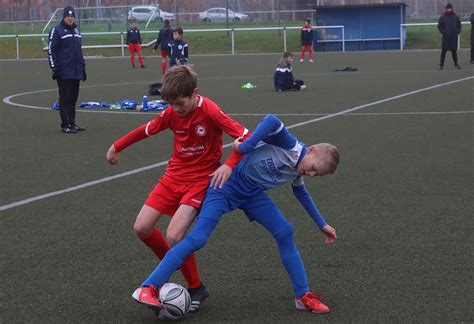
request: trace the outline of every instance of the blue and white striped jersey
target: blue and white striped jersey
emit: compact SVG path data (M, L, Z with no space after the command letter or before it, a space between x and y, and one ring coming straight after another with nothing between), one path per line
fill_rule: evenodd
M293 181L295 185L301 185L303 180L302 176L298 176L297 167L299 163L306 153L306 147L287 131L282 122L273 115L268 115L259 125L251 137L241 144L239 148L242 153L248 153L238 165L234 171L251 187L258 188L262 190L266 190L278 187L288 182Z

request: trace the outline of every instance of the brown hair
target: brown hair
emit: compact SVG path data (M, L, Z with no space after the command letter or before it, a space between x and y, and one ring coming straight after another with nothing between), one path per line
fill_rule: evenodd
M173 33L175 32L179 34L179 35L183 35L183 33L184 33L182 28L180 27L178 27L174 29L173 32Z
M290 57L294 57L293 56L292 52L284 52L283 56L283 60L284 58L285 60Z
M197 86L197 75L191 65L176 65L166 71L163 78L163 82L161 90L161 95L164 100L168 101L172 101L179 97L190 97L193 93Z

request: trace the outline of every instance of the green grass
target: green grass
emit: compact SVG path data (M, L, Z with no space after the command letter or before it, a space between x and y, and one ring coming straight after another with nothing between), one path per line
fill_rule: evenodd
M196 254L201 274L212 295L199 312L182 323L305 323L314 321L344 323L424 323L471 322L474 317L472 281L472 204L474 176L472 170L473 146L472 79L368 106L356 112L292 128L291 132L305 143L328 142L336 144L342 153L337 175L304 180L329 223L337 229L338 241L332 246L324 245L322 235L293 197L290 185L268 192L294 226L295 236L312 289L325 291L323 299L334 311L321 316L294 309L292 290L279 258L273 238L238 211L225 216L206 246ZM148 193L163 173L164 166L34 202L0 212L1 278L0 311L2 323L90 323L157 323L151 312L133 301L129 296L156 265L157 259L135 236L132 229L135 217ZM248 113L276 113L288 126L333 113L435 85L472 76L474 71L465 50L459 54L464 70L455 70L449 57L444 71L436 71L439 52L317 53L315 64L295 63L295 76L304 80L309 87L302 92L276 93L272 88L272 73L280 55L205 56L191 58L199 74L199 90L213 99L236 119L251 130L263 116L242 115ZM128 131L154 118L155 114L86 113L78 108L77 121L88 130L76 135L60 134L58 112L10 106L0 102L0 206L168 160L172 149L172 133L165 132L136 144L121 153L120 164L112 168L105 161L105 153L110 144ZM79 101L118 101L126 98L138 100L147 92L148 85L160 78L160 58L147 58L148 69L131 69L128 58L87 60L88 80L81 84ZM46 61L1 61L0 98L31 91L48 90L12 98L15 103L48 108L57 100L57 90ZM349 65L357 67L359 72L344 73L331 71ZM248 91L239 87L247 81L259 87ZM170 278L174 282L183 282L179 273ZM446 114L454 111L468 111L472 113ZM165 220L160 222L160 228L166 228Z
M235 33L235 52L240 53L260 53L279 52L283 51L283 33L276 31L240 31ZM227 32L187 32L184 39L189 42L191 54L231 54L231 39ZM424 26L422 27L408 27L407 41L404 49L438 49L441 41L436 26ZM48 37L23 37L19 39L20 58L32 58L45 57L46 53L42 49ZM120 35L99 36L83 35L83 45L105 45L109 44L118 45L122 42ZM2 38L0 44L0 58L16 58L16 42L14 38ZM121 56L121 48L106 49L84 49L84 55L103 56ZM287 48L292 51L299 51L299 34L297 30L287 30ZM184 29L214 29L227 28L224 23L194 23L182 25ZM276 23L259 23L249 22L247 23L232 23L230 28L247 27L276 27ZM82 32L103 32L107 30L106 25L94 24L82 24ZM469 48L470 37L468 28L464 28L461 37L461 48ZM151 34L143 33L143 40L146 44L156 38L155 33ZM121 24L113 24L112 31L119 32L127 29ZM149 30L157 30L162 26L158 23L150 26ZM144 55L152 55L152 48L144 48ZM296 24L286 23L281 26L297 26ZM5 25L1 32L8 31ZM124 49L127 56L128 49Z

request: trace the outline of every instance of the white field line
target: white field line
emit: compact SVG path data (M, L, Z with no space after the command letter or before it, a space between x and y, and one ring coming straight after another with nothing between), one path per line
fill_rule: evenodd
M17 97L34 94L48 92L57 91L57 87L56 88L48 89L26 92L14 94L3 98L3 102L8 105L31 109L46 110L52 110L52 107L47 107L17 103L12 101L12 99ZM272 75L256 75L250 77L240 76L199 78L200 81L243 79L247 79L251 78L256 79L261 79L272 78ZM77 109L77 112L82 113L93 113L116 114L151 114L156 113L156 111L146 112L122 111L118 110L119 111L89 110L85 110ZM81 89L104 87L120 86L144 84L149 84L156 81L142 81L140 82L118 83L91 85L81 86ZM309 77L331 75L338 75L343 76L359 74L370 74L381 73L376 71L370 72L362 72L358 71L349 73L326 72L314 74L301 74L302 77ZM386 71L392 73L408 73L435 72L439 72L437 68L434 70L426 70L418 71L408 70Z
M36 196L1 206L0 207L0 211L2 211L27 204L40 200L45 199L65 193L74 191L96 185L105 182L113 180L137 173L152 169L166 164L169 160L125 172L115 175L92 181L75 186L52 192ZM286 127L290 129L316 122L346 114L369 107L383 103L395 100L426 91L450 85L472 79L474 79L474 76L464 78L447 82L416 90L405 93L395 96L351 108L317 118L311 119L304 122L293 124ZM231 142L222 146L225 148L231 146Z

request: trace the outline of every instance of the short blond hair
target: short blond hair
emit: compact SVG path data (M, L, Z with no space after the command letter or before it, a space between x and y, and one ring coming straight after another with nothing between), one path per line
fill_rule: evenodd
M320 143L315 145L317 152L322 153L318 155L321 157L329 164L330 172L332 174L335 172L339 163L340 158L340 154L338 149L335 145L328 143Z
M161 91L161 95L164 100L168 101L172 101L179 97L190 97L193 93L197 86L197 74L194 70L191 65L177 65L172 67L164 74L162 86Z

